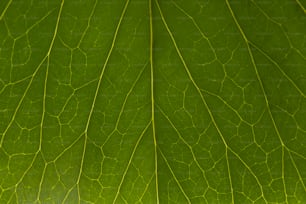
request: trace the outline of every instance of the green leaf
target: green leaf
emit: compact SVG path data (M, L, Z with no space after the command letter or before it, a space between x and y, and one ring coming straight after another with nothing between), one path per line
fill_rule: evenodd
M305 0L222 0L218 1L200 0L129 0L125 1L97 0L80 1L66 0L2 0L0 4L0 203L222 203L306 203L306 31Z

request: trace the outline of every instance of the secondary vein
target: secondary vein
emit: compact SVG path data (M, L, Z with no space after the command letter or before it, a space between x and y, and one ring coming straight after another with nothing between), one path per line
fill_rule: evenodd
M152 123L152 127L154 144L155 162L155 179L156 189L157 203L159 203L158 181L158 177L157 170L158 166L157 159L157 145L156 138L155 125L155 121L154 114L155 116L154 97L154 79L153 60L153 28L152 9L152 0L149 0L149 5L150 31L150 63L151 81L151 111L152 119L151 117Z

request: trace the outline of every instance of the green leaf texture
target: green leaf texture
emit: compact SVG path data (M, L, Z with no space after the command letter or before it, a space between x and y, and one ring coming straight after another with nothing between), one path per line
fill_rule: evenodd
M12 203L85 203L198 203L219 204L236 203L240 204L257 203L306 203L306 21L305 0L78 0L0 0L0 204Z

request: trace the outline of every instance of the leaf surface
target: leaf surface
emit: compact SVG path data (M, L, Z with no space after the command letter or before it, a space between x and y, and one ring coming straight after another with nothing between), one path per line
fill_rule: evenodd
M20 1L6 0L0 2L0 203L258 203L306 203L306 68L306 29L305 2L298 0L269 1L237 0L210 1L206 0L152 0L144 1L136 0L116 1L28 0Z

